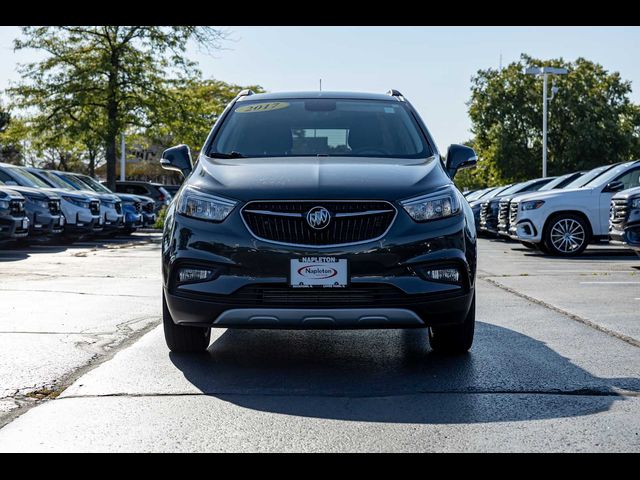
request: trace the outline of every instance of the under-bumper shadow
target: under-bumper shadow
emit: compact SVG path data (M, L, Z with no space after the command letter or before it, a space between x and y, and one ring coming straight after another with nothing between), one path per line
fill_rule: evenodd
M618 395L615 387L640 392L640 380L636 378L618 379L601 379L574 365L541 342L508 329L478 322L476 341L471 353L455 357L438 356L429 350L426 330L315 331L227 330L201 355L170 355L171 360L200 391L247 408L284 414L347 420L404 423L466 423L557 418L591 414L607 410L613 402L625 398Z

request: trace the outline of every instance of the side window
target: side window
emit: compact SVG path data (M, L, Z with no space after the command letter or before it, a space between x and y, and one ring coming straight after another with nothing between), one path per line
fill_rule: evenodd
M627 172L620 176L617 180L622 181L624 185L624 190L640 186L640 168L637 169L633 169Z
M6 182L7 181L14 181L12 180L14 179L4 172L0 170L0 181Z

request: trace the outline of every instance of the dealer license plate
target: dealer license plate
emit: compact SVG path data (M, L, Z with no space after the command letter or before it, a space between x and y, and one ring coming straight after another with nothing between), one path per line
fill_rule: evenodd
M332 287L345 287L348 283L348 273L347 260L333 257L304 257L296 259L291 259L290 268L290 283L292 287L301 288L319 286L331 288Z

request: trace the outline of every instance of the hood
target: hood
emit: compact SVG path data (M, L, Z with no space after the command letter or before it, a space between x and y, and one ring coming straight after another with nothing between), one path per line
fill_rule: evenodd
M131 195L138 198L137 199L143 203L154 203L155 205L155 200L151 198L146 196L136 195Z
M636 188L632 188L616 193L613 197L613 198L618 199L627 199L631 197L640 196L640 187L634 187Z
M57 194L61 197L69 197L77 200L84 201L88 201L94 198L86 194L82 193L75 192L71 190L69 190L58 188L47 188L43 190L46 190Z
M140 197L136 195L130 194L117 193L117 196L121 201L126 202L138 202L140 201Z
M6 187L0 186L0 199L3 200L24 200L24 196L19 193L19 192L8 187Z
M567 196L568 197L572 196L577 197L587 196L591 194L592 189L578 188L572 189L562 189L550 190L542 192L531 192L519 195L514 195L511 201L521 202L531 200L544 200Z
M201 155L195 170L188 180L188 184L215 194L240 201L276 199L375 199L398 200L424 194L452 182L441 166L438 156L414 160L400 160L373 158L324 157L299 157L236 159L212 159Z
M109 193L104 193L98 192L91 190L80 190L79 192L87 195L92 197L92 199L99 199L101 202L112 203L116 202L120 199L117 195Z
M41 200L60 200L60 197L57 193L49 191L50 190L30 187L20 186L14 186L12 185L8 187L14 191L18 192L25 197Z

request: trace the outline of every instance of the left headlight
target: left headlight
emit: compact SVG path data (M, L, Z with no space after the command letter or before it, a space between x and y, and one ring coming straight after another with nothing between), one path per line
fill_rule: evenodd
M536 200L534 201L530 201L522 202L521 207L522 211L538 209L539 208L545 203L543 200Z
M414 221L421 222L449 217L457 214L460 210L460 203L457 192L452 188L448 187L447 189L431 194L403 201L401 203L406 212L410 215Z
M177 210L180 214L191 217L210 221L221 222L229 215L234 208L237 202L205 193L188 186L182 193Z
M632 199L631 202L631 208L640 208L640 197L634 199Z
M72 204L78 207L83 208L90 208L90 204L89 202L74 198L75 197L66 196L62 196L63 199Z

